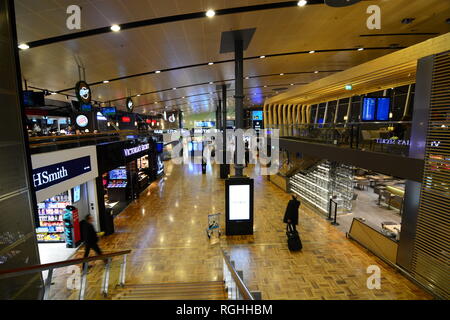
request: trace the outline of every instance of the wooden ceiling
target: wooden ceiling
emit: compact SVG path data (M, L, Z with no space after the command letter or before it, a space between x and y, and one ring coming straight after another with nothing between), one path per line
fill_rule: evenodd
M86 80L90 83L146 72L196 64L233 59L233 54L219 54L221 34L224 31L256 27L256 33L244 57L313 50L400 46L408 47L437 35L417 35L360 37L367 34L418 33L428 33L443 34L449 31L450 25L446 21L450 16L450 1L437 0L421 1L399 0L382 0L377 1L363 1L347 8L333 8L322 4L242 13L161 24L55 43L20 52L22 73L29 86L55 91L73 87L79 79L77 64L82 65L86 71ZM266 0L35 0L15 0L19 44L75 32L66 29L67 5L77 4L82 7L82 31L140 20L196 12L279 2ZM135 111L146 113L166 107L197 113L216 110L216 86L220 81L234 79L234 66L232 62L188 68L131 78L93 86L94 99L104 102L149 92L156 92L133 98L136 104L142 106ZM340 70L344 70L396 51L395 49L352 51L287 55L245 61L244 71L250 78L244 82L247 105L262 104L266 98L276 95L277 89L298 87L318 80ZM366 9L371 4L380 5L382 12L382 29L375 31L366 29ZM414 22L407 25L400 23L403 18L415 18ZM124 108L125 100L118 100L112 104ZM66 100L65 95L54 95L56 99ZM229 95L233 96L234 84L232 80ZM75 94L72 89L64 94ZM170 89L188 86L182 89Z

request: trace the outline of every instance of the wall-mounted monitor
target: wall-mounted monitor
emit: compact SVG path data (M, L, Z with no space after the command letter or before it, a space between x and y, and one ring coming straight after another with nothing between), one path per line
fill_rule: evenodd
M375 119L376 105L376 98L364 97L363 102L362 115L361 117L362 121L374 121Z
M80 111L85 112L91 112L92 110L92 105L90 104L81 104Z
M362 113L361 117L362 121L388 121L389 119L391 99L387 97L363 97L363 104Z
M127 180L127 174L126 169L116 169L109 172L109 176L110 180Z
M115 116L117 112L116 107L105 107L101 109L101 113L105 116Z
M259 111L252 111L252 120L256 121L259 120L263 120L263 111L261 110Z
M389 120L390 108L390 102L391 100L392 99L383 97L384 98L378 98L376 120L381 121L387 121Z

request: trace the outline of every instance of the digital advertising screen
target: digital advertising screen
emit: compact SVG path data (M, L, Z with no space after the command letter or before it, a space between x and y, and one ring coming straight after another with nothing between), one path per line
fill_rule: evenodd
M101 109L101 113L105 116L112 116L116 115L116 107L105 107Z
M260 111L253 111L252 114L252 120L263 120L263 112L262 110Z
M250 185L229 185L229 220L250 220Z
M362 120L365 121L373 121L375 120L376 102L376 98L371 98L365 97L363 100Z
M376 117L376 120L383 121L388 121L389 119L390 107L390 103L391 99L389 98L378 98Z
M82 104L80 108L81 110L81 111L85 112L89 112L92 111L92 105L90 104Z
M111 180L126 180L127 178L127 174L126 169L116 169L109 172L109 176Z
M79 184L78 186L74 187L73 190L73 203L75 203L79 201L80 201L81 195L81 189Z

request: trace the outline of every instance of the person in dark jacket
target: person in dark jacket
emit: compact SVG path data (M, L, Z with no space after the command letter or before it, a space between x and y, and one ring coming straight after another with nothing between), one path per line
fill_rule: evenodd
M290 230L297 231L296 227L298 224L300 202L295 195L292 195L292 198L288 203L285 213L284 217L283 222L287 224L287 226Z
M81 235L83 241L84 241L85 245L85 249L84 258L88 257L90 252L91 248L99 255L102 255L102 252L97 243L98 243L98 237L94 227L92 223L93 219L91 215L87 215L85 219L80 223Z

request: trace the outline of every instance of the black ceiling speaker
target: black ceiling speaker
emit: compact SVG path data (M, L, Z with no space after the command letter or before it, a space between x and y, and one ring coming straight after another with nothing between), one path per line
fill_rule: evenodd
M361 1L362 0L325 0L325 4L332 7L343 7L352 5L357 3Z

